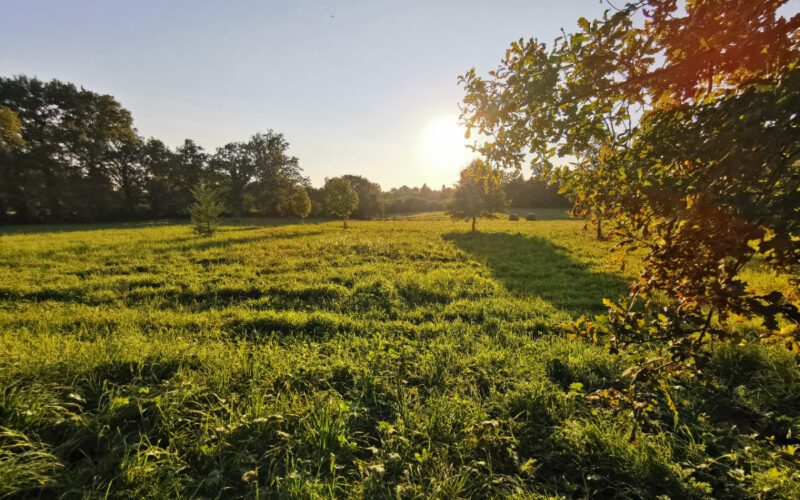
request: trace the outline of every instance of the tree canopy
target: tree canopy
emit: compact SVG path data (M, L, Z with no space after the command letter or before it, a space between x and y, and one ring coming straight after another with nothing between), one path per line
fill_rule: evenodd
M380 185L370 181L362 176L352 175L342 175L342 179L346 180L355 191L358 197L358 206L351 215L356 218L363 219L368 219L380 217L384 216L385 204Z
M209 166L227 192L229 211L237 216L255 212L270 215L279 215L281 198L290 194L295 186L308 186L308 180L303 177L298 158L288 155L289 144L281 133L270 131L253 135L247 142L232 142L218 149L215 155L210 159Z
M225 211L234 215L257 214L276 215L281 195L295 186L309 184L302 174L298 159L288 154L289 145L283 135L272 130L254 135L246 142L234 142L219 148L213 156L189 138L173 151L157 139L143 139L134 129L131 114L111 96L100 94L56 80L46 82L23 76L0 79L0 220L13 220L18 222L127 219L149 217L186 217L193 198L192 189L203 181L218 184L225 192Z
M290 209L292 214L302 219L303 219L309 216L312 210L312 202L306 189L302 187L297 187L292 192L289 198Z
M459 181L455 187L452 199L446 211L455 219L472 220L472 231L476 231L476 220L480 217L494 217L497 212L506 208L507 204L505 193L502 188L502 174L480 159L476 159L461 171Z
M735 2L724 0L689 1L682 8L673 0L639 0L609 11L599 20L580 19L578 32L560 37L550 47L534 39L515 41L497 69L484 78L471 69L460 79L466 90L462 116L470 128L490 138L478 148L495 165L518 168L530 158L532 165L548 169L561 159L574 158L572 166L559 171L564 187L575 202L575 213L600 221L610 218L621 249L646 249L645 267L626 304L612 305L606 324L613 345L633 345L650 340L666 343L677 363L654 362L652 366L675 367L693 363L695 352L714 337L730 335L724 321L732 314L762 319L765 337L779 335L780 320L800 322L800 315L788 291L761 292L746 282L742 269L756 258L796 281L800 273L800 73L797 40L800 15L787 18L779 13L786 0ZM633 306L637 301L649 305L665 301L668 306L643 312ZM797 349L798 337L782 339Z
M7 107L0 107L0 152L9 152L12 148L21 146L23 142L21 134L22 126L18 116L14 111Z
M348 181L340 177L327 179L324 189L325 205L328 211L333 215L341 219L345 228L347 227L347 218L357 209L359 201L358 195Z

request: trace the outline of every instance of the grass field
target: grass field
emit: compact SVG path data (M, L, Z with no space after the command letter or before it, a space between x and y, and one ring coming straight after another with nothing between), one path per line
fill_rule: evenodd
M619 381L625 361L599 347L563 338L563 327L579 315L602 313L601 298L622 295L639 264L612 262L608 243L597 243L579 221L566 220L561 212L536 210L545 219L535 222L479 221L477 234L468 233L468 225L433 213L377 222L355 222L345 231L335 222L230 221L211 239L197 238L186 224L146 223L111 226L10 227L0 243L0 496L65 497L246 497L307 498L337 496L377 498L544 497L799 497L800 489L797 443L800 409L800 370L797 358L781 348L752 345L719 348L700 380L690 380L675 394L680 410L679 425L658 397L652 403L662 416L629 444L630 420L594 407L584 395Z

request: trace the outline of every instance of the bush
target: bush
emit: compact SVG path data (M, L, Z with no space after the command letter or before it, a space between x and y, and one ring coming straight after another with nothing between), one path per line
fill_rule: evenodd
M537 219L537 217L535 213L528 213L526 217L526 220L529 221L536 221Z
M520 220L520 216L517 214L513 213L509 215L509 221L518 221Z

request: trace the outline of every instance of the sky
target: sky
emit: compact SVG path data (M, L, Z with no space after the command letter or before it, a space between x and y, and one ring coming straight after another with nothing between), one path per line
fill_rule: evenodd
M436 187L453 184L470 157L457 123L463 89L458 86L457 77L474 66L481 75L496 67L511 42L524 36L550 42L564 30L574 31L578 17L596 18L608 7L597 0L435 0L293 1L117 0L0 0L0 76L26 75L68 81L97 92L111 94L132 112L135 126L144 137L157 137L173 148L189 137L211 152L228 142L245 140L254 133L272 129L285 135L304 172L317 187L327 178L345 174L363 175L386 189L403 185Z

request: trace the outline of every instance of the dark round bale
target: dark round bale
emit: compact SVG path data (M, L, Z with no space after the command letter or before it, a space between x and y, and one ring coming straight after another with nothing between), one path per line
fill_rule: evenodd
M526 220L529 221L536 221L537 219L537 217L535 213L528 213L526 217Z
M515 213L511 213L509 216L508 220L511 221L518 221L520 220L520 216L519 215Z

